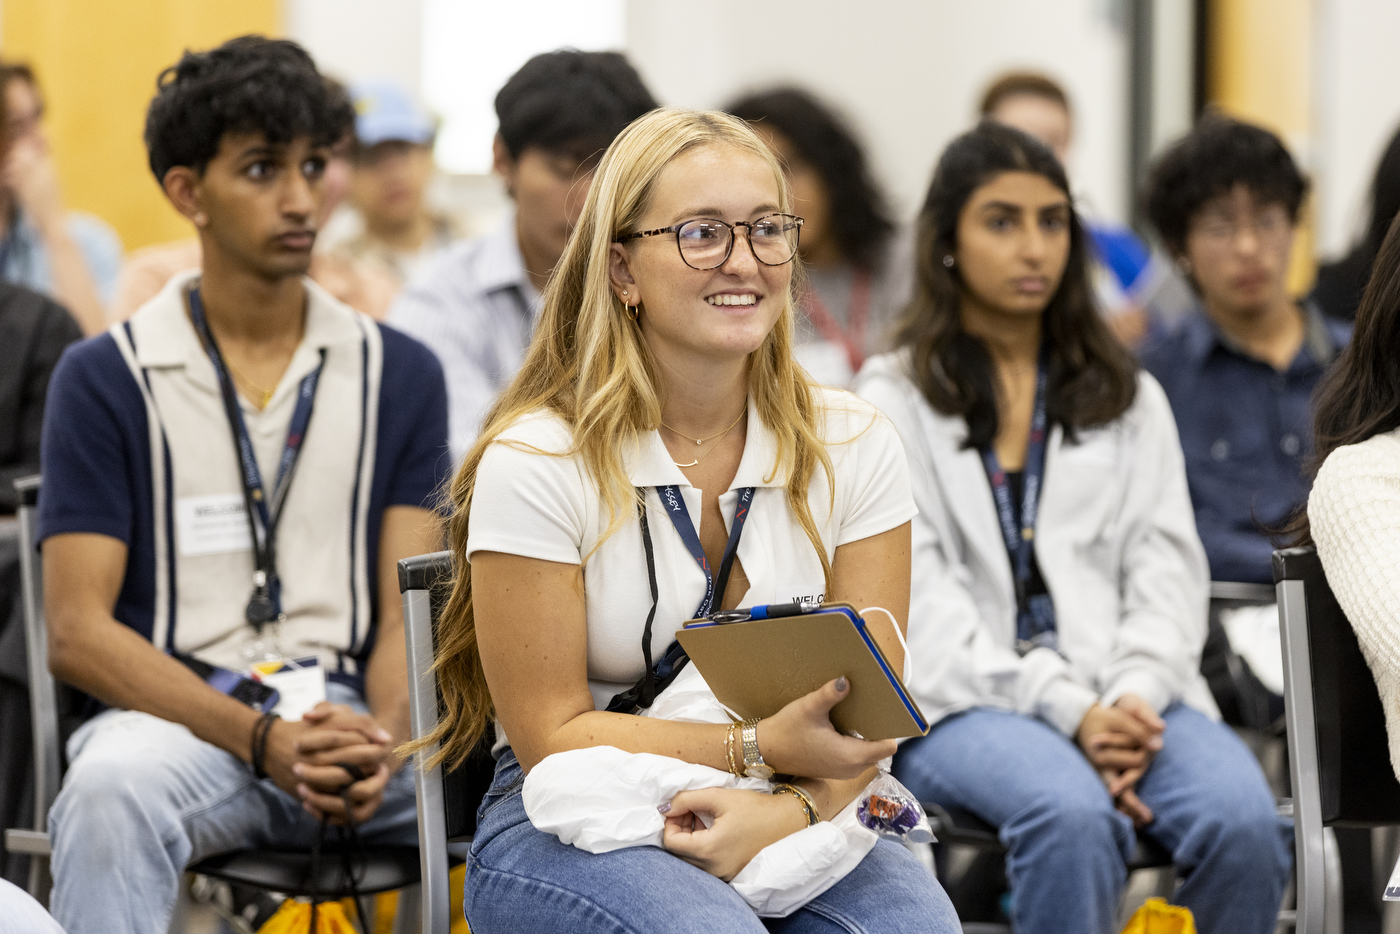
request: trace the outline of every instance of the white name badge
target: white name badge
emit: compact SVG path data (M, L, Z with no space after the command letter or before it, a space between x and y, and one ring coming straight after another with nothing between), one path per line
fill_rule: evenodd
M279 701L272 711L285 721L299 721L305 713L326 699L326 677L317 657L311 656L283 662L264 662L253 666L249 674L263 684L279 691Z
M242 493L179 497L175 502L175 513L179 554L186 557L245 551L252 550L252 538Z

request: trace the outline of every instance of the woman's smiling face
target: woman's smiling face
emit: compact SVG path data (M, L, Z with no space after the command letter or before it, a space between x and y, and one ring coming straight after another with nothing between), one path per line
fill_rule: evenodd
M626 305L641 305L639 323L651 351L664 358L680 355L722 358L746 356L759 348L776 323L788 299L793 265L768 266L757 261L748 241L748 228L737 228L731 253L722 266L702 271L689 267L680 254L674 233L648 237L613 245L611 273L615 292ZM729 224L749 222L781 210L779 184L768 163L757 155L736 147L721 144L700 146L677 155L657 177L648 206L636 226L637 231L664 228L701 218L719 219Z

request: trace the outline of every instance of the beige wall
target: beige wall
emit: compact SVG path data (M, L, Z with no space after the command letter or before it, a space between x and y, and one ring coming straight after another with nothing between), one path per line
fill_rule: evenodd
M132 3L109 0L5 0L0 7L0 48L7 59L28 61L35 68L47 102L47 128L53 146L67 205L102 217L116 228L127 249L191 235L189 225L168 206L147 166L142 134L144 115L160 71L175 62L183 49L209 47L234 36L252 32L275 34L281 29L280 0L141 0Z

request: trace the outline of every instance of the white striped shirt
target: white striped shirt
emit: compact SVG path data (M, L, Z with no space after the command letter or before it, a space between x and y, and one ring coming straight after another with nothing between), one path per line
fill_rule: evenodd
M460 461L475 439L486 414L498 394L516 374L531 339L540 304L540 295L529 280L517 241L515 212L511 212L494 232L453 247L401 293L389 311L389 323L423 342L436 353L444 370L449 396L449 440L454 462Z

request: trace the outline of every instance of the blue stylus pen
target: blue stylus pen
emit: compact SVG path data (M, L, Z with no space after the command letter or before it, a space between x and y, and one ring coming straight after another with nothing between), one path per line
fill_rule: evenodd
M820 606L812 605L799 602L762 605L711 614L708 618L711 622L724 623L785 617L821 610Z

